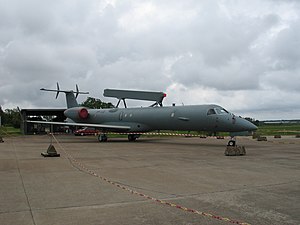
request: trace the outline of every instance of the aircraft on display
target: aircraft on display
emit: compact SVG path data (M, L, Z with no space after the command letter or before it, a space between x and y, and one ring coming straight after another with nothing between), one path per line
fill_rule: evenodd
M105 89L103 96L117 98L118 102L116 108L98 109L92 109L78 105L76 98L80 94L88 94L88 92L80 92L76 84L76 91L70 90L60 90L57 82L57 90L41 88L42 91L47 91L56 92L56 99L60 93L65 93L66 97L67 107L63 114L67 117L68 122L26 121L33 123L73 126L92 127L102 130L100 135L99 133L98 139L101 143L107 141L107 132L128 133L128 141L134 141L143 133L158 130L191 131L224 132L250 132L258 129L255 125L243 118L235 115L229 112L222 107L214 104L177 106L163 106L162 102L166 95L162 92L139 91L127 90ZM128 108L126 104L126 99L142 100L155 102L148 107L142 107ZM124 108L118 108L122 100L124 104ZM235 141L230 141L227 145L234 145Z

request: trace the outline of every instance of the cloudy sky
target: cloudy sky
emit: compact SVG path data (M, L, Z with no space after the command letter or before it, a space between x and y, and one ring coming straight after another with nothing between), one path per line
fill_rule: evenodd
M103 98L104 88L115 88L160 91L166 92L165 106L174 103L181 105L214 103L221 105L236 114L257 119L300 119L300 1L296 0L167 0L142 0L87 0L0 0L0 104L4 108L29 108L64 107L65 101L63 94L55 101L55 93L40 92L40 88L56 88L56 82L60 83L61 89L74 89L77 83L82 91L89 91L91 96L116 103L114 99ZM86 96L80 96L79 102L85 101ZM131 102L132 105L139 105L139 102Z

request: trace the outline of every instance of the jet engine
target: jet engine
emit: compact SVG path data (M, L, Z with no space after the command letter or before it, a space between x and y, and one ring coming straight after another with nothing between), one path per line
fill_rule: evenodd
M88 118L89 117L89 113L87 108L83 107L74 107L76 108L72 108L65 110L64 115L69 118L75 121L82 120L84 120Z

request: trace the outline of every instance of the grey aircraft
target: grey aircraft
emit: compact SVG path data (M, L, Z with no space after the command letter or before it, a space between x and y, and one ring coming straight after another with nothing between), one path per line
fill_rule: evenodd
M69 91L60 90L57 83L57 90L47 89L42 88L43 91L52 91L57 92L56 99L61 91L66 94L67 108L64 113L70 122L54 122L32 121L26 121L28 122L74 126L95 127L103 132L97 137L100 142L107 141L107 132L128 133L128 141L134 141L143 133L151 131L160 130L193 131L224 132L250 132L258 129L255 125L248 121L227 111L223 107L213 104L200 105L172 106L163 106L162 102L166 94L162 92L134 91L125 90L107 89L104 90L104 96L117 98L119 100L115 108L101 109L90 109L85 107L79 106L76 99L79 94L88 94L88 92L80 92L76 84L76 91L71 90ZM139 100L154 101L155 103L148 107L127 108L125 99L132 99ZM118 108L121 101L123 101L125 108ZM227 145L235 145L235 141L231 140Z

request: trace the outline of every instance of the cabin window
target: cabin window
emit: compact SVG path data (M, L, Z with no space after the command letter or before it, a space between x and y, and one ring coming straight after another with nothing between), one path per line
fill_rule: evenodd
M211 115L216 114L215 110L213 109L209 109L207 113L207 115Z

